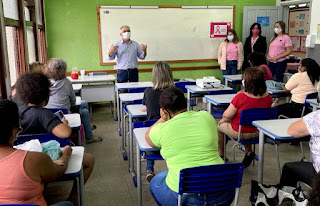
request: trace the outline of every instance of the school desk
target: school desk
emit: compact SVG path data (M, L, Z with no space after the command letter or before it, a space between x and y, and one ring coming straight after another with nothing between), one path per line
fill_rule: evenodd
M207 110L211 115L212 109L212 105L216 106L217 107L221 106L225 107L229 107L228 106L232 100L237 94L224 94L220 95L204 95L205 99L207 99Z
M264 145L266 136L274 140L278 141L291 139L295 139L294 137L290 136L287 132L289 126L294 122L298 121L300 119L298 118L292 118L290 119L284 119L268 120L254 121L253 120L252 125L258 128L259 132L259 151L258 172L258 182L263 183L263 178L264 156Z
M193 96L202 97L212 91L217 91L217 92L221 91L232 90L232 88L225 86L221 84L220 87L216 88L212 88L208 89L204 88L204 89L201 88L196 85L188 85L185 87L187 90L188 99L187 102L187 109L189 112L190 108L190 100Z
M242 74L239 74L235 75L223 75L223 77L225 81L225 86L229 86L229 83L234 84L232 85L237 84L242 84Z

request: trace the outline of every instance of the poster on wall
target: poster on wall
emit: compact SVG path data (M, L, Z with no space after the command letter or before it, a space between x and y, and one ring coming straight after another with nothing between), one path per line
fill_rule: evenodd
M302 52L306 52L306 37L301 37L301 42L300 51Z
M320 24L318 24L317 29L317 39L320 39Z
M210 33L210 38L226 38L227 36L227 32L230 28L231 30L231 22L218 22L220 23L215 22L211 22Z
M293 38L291 35L290 39L291 37L292 45L292 51L295 52L299 52L300 50L300 37L294 36Z
M301 10L299 11L290 11L289 14L289 36L305 36L309 34L309 10Z
M270 17L268 16L264 16L266 17L257 17L257 24L258 22L261 26L262 27L268 27L270 24Z

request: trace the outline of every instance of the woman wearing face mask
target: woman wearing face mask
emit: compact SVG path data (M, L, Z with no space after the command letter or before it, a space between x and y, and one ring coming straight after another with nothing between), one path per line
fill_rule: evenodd
M218 61L220 65L220 69L222 70L224 76L225 75L234 75L238 73L237 70L241 70L244 59L243 50L243 46L241 42L240 42L235 30L231 29L229 30L228 31L228 35L226 39L220 45L218 53Z
M274 36L273 36L269 45L269 50L268 54L267 59L270 63L268 65L273 75L276 75L276 81L278 82L282 82L283 80L283 75L287 66L286 57L292 53L292 44L291 40L289 36L285 34L285 29L286 25L283 21L279 21L275 23Z
M251 25L250 30L250 36L246 38L246 40L244 46L244 62L242 68L243 71L248 67L250 66L248 62L248 55L254 52L258 52L263 54L265 56L267 48L267 46L266 37L262 36L261 35L261 26L259 23L255 23Z
M296 118L301 117L303 107L307 94L310 94L316 92L316 86L319 81L320 77L320 67L315 60L310 58L306 58L301 61L300 66L298 70L299 72L295 74L289 79L284 88L284 92L290 92L292 95L290 103L283 104L278 106L278 115L284 115L291 118Z
M244 92L239 92L232 100L229 106L225 111L222 118L218 124L218 136L219 154L223 159L224 151L224 134L230 137L234 138L238 138L239 124L241 114L242 110L246 109L264 107L270 107L272 102L271 96L266 89L266 85L264 79L264 73L257 68L250 67L247 68L242 76L243 79L242 83L245 90ZM258 137L256 132L258 128L251 126L242 126L241 140L248 140L253 139ZM251 163L255 157L255 153L252 150L252 146L253 145L249 144L244 145L245 149L245 156L242 162L244 165L244 167L248 167Z

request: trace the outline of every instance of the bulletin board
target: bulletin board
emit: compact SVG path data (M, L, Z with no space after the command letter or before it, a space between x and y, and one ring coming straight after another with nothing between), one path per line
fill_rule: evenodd
M107 56L109 49L113 43L121 40L120 33L120 26L125 25L130 26L131 34L131 39L141 44L147 44L147 56L145 60L139 60L139 64L148 63L153 63L157 61L177 62L212 61L216 60L219 46L225 37L216 38L210 35L213 21L221 23L226 22L234 29L235 6L177 6L173 7L153 6L97 6L99 45L100 61L100 65L116 65L116 60L109 61Z
M290 11L289 14L289 35L291 38L293 46L292 49L293 52L301 52L305 53L306 49L305 45L306 37L309 33L309 26L310 28L309 19L309 10L301 10L297 11Z
M310 28L309 19L309 10L303 10L299 11L290 11L289 14L289 36L307 36L309 33L309 26Z

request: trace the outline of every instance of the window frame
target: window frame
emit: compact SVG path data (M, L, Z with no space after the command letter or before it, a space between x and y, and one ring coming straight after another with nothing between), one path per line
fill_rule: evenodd
M12 90L14 90L14 86L11 87L10 81L9 68L8 52L7 47L6 34L5 30L6 26L12 26L17 28L17 49L18 57L17 72L18 76L28 71L29 71L29 56L28 52L27 31L27 26L32 26L35 44L36 61L46 63L48 58L47 55L47 45L46 34L45 19L44 4L44 0L17 0L18 6L18 12L19 20L4 17L3 6L3 0L0 0L0 49L2 54L0 54L0 99L9 98L12 94ZM26 6L30 12L30 21L25 21L25 16L24 9ZM38 24L40 16L42 24Z

